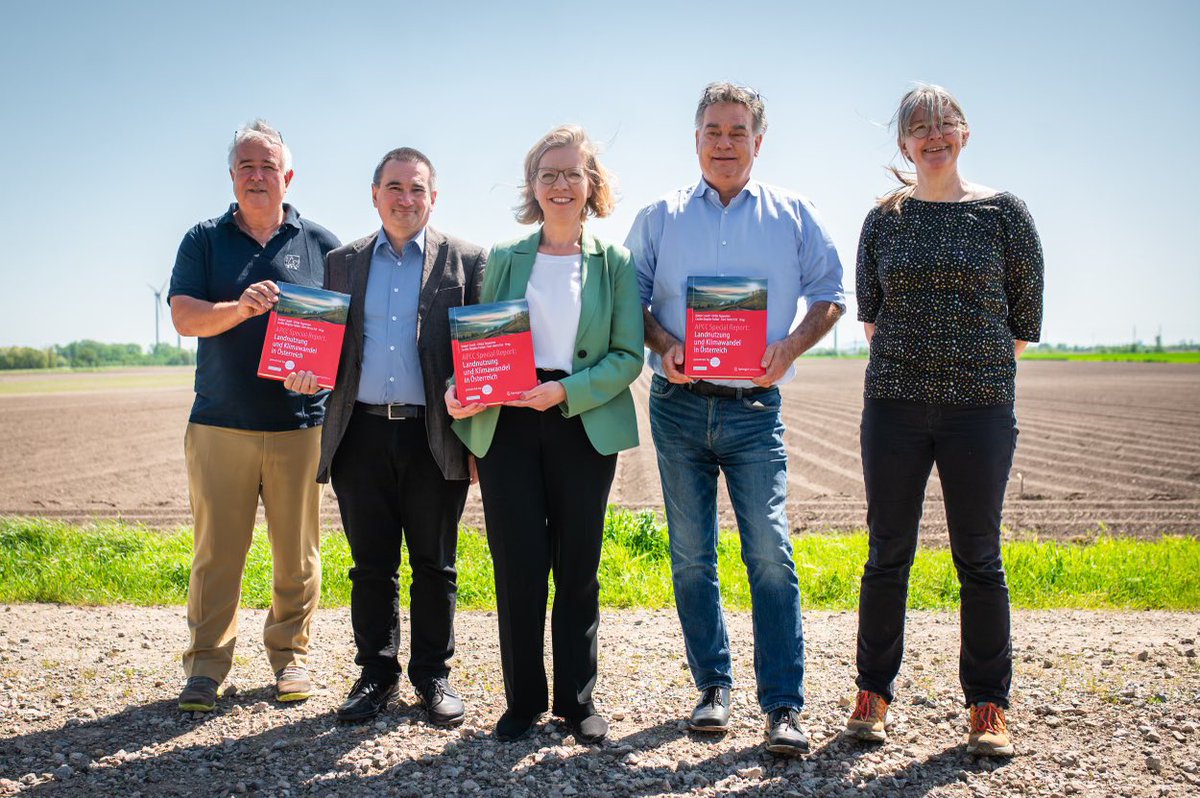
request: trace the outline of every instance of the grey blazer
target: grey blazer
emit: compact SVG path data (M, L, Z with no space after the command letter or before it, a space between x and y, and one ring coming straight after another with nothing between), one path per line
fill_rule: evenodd
M486 250L427 227L417 322L417 344L427 404L425 423L430 450L446 479L465 479L469 477L465 447L450 429L451 419L444 407L443 396L453 371L448 312L451 307L477 303L486 259ZM326 257L324 285L326 289L347 293L351 296L350 309L336 384L327 402L317 477L318 482L329 482L331 462L348 426L358 392L362 367L365 294L373 250L378 236L377 232L332 251Z

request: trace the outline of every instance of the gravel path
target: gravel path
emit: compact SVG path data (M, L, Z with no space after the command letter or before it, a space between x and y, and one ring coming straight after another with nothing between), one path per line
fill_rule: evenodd
M312 668L322 692L304 704L283 706L272 701L269 670L258 639L263 613L242 612L243 642L218 710L205 717L177 713L174 701L182 679L177 658L187 638L182 608L83 608L23 605L0 608L0 795L111 796L321 795L478 796L975 796L1194 796L1200 792L1200 664L1196 655L1200 615L1176 613L1021 612L1014 617L1017 665L1011 721L1019 756L1007 762L975 761L964 752L965 719L956 684L957 616L944 613L912 613L889 743L875 747L838 738L852 696L854 613L806 612L808 706L804 716L815 748L807 759L777 760L762 749L762 720L753 699L749 616L730 616L737 675L733 729L721 739L689 735L680 723L694 701L676 618L671 611L606 611L600 631L601 671L596 697L613 730L604 745L583 748L547 716L534 737L499 745L489 734L504 705L493 613L461 612L453 680L468 703L468 721L457 730L427 726L410 692L373 724L344 726L331 716L355 676L347 609L321 611L315 625Z

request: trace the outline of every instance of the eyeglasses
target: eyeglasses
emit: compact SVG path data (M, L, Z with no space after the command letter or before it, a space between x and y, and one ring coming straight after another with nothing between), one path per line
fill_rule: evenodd
M585 170L578 167L563 169L542 168L538 169L535 176L538 182L547 186L552 186L557 182L560 175L564 177L567 183L573 185L577 185L583 182L586 176Z
M965 126L963 120L952 118L946 118L937 126L927 123L922 123L912 126L908 129L908 135L917 139L926 139L933 131L934 127L938 127L943 135L950 135Z

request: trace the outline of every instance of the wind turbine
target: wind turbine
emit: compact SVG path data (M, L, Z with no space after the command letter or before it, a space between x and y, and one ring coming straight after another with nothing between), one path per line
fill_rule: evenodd
M155 351L157 351L160 343L160 307L162 303L162 295L167 285L167 281L164 281L161 287L157 289L151 284L147 284L150 289L153 293L155 298Z

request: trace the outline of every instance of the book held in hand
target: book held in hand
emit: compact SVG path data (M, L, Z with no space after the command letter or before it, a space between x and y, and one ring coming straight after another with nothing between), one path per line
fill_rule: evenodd
M711 276L692 276L687 278L685 354L684 374L699 379L751 379L765 373L761 360L767 345L767 278Z
M310 371L316 375L318 387L332 389L336 381L350 300L350 295L317 288L288 283L278 283L280 291L279 301L270 312L266 335L257 374L261 377L283 381L291 372Z
M522 299L450 308L449 314L457 400L464 404L496 405L516 398L537 385L537 381L527 301Z

